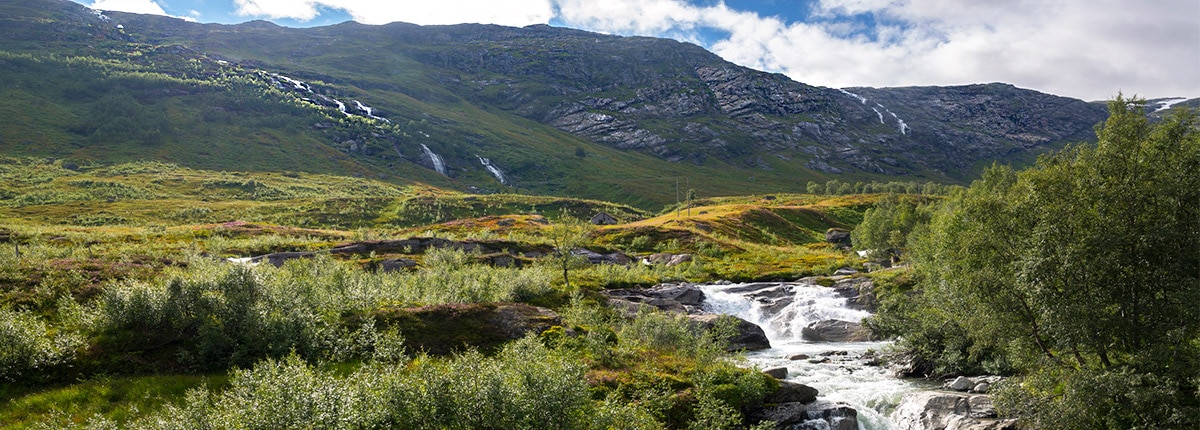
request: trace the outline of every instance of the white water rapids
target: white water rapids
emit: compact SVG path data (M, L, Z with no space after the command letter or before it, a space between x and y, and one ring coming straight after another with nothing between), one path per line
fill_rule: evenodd
M705 294L704 308L707 312L734 315L761 326L771 342L772 348L745 354L749 362L762 368L788 367L787 380L818 388L820 400L846 403L858 411L859 429L868 430L898 428L889 416L904 395L920 388L914 383L891 377L883 367L865 365L858 357L868 350L881 350L888 342L859 342L845 343L811 342L801 339L801 329L813 322L832 319L859 323L869 312L847 308L845 299L831 288L801 283L772 283L757 289L751 284L711 285L699 286ZM775 295L758 294L763 290L780 288L790 301L784 300ZM801 354L807 355L811 358L794 360L789 358Z

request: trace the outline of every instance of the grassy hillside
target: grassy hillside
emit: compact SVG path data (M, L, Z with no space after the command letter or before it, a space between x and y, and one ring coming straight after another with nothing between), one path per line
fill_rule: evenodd
M711 337L696 337L684 320L654 313L627 320L596 304L599 289L684 281L783 279L822 273L860 262L822 242L825 228L852 225L875 196L776 195L699 200L692 210L655 216L628 206L599 201L509 194L469 195L421 184L397 185L372 179L304 173L261 173L197 170L159 162L77 165L61 160L2 158L0 162L0 307L6 322L0 329L8 344L26 351L18 356L0 355L0 377L10 381L0 388L0 422L17 429L38 423L58 428L87 423L148 428L159 417L216 405L195 402L196 389L218 396L253 383L241 368L274 373L268 386L293 383L308 371L324 375L322 385L350 387L382 365L395 377L453 378L454 384L481 383L467 379L522 369L517 363L562 366L537 371L563 377L556 387L575 387L584 401L554 417L640 417L636 428L684 427L705 415L700 410L713 405L694 396L720 395L723 414L740 414L762 400L769 381L717 357L724 353ZM674 266L570 263L571 286L564 284L553 248L557 233L600 210L616 216L618 225L575 230L594 253L622 252L636 258L658 253L692 254L693 260ZM532 310L521 303L555 308L564 316L561 325L544 333L534 346L496 331L495 317ZM304 253L313 258L249 267L224 260L281 252ZM451 245L441 249L388 246L410 238ZM488 372L442 373L455 366L496 366ZM452 390L427 400L460 402ZM330 252L348 244L363 246L359 252ZM621 412L594 411L601 404ZM396 261L413 263L388 269Z

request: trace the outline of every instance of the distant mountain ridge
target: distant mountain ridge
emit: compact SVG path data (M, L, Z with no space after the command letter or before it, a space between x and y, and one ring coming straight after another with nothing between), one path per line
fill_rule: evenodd
M645 205L672 201L671 181L694 178L706 195L797 190L808 180L905 180L965 182L991 161L1023 163L1067 143L1092 139L1092 127L1106 118L1105 106L1001 84L895 88L821 88L735 65L695 45L665 39L613 36L542 25L520 28L485 25L421 26L401 23L373 26L351 23L307 29L286 28L260 21L236 25L200 24L160 16L96 12L64 0L0 1L0 50L42 62L80 55L114 65L87 75L102 89L60 90L49 75L15 58L0 89L21 100L61 110L62 120L0 118L43 137L31 146L27 137L0 134L0 145L11 153L122 161L141 155L198 167L250 168L258 155L236 152L252 146L272 155L270 168L385 175L458 188L500 191L519 189L615 200ZM125 91L133 95L134 128L160 130L136 135L104 134L103 100ZM116 79L112 67L129 70ZM127 149L149 141L153 148ZM7 109L16 112L26 109L11 103Z

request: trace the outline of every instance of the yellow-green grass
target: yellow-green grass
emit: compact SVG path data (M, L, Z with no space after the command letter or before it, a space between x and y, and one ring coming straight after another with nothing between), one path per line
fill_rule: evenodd
M66 386L34 387L12 385L0 387L0 430L12 430L29 428L40 423L56 423L61 424L65 421L78 424L83 423L95 416L103 416L118 423L156 411L165 404L182 402L187 391L195 388L206 387L211 390L223 388L227 383L228 377L223 374L182 375L114 376L100 376Z

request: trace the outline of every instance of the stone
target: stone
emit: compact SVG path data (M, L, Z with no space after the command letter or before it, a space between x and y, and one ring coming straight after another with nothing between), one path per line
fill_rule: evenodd
M963 376L959 376L953 380L943 385L943 388L950 390L963 392L967 391L975 386L975 382Z
M984 394L988 392L990 388L990 384L986 382L978 382L969 392Z
M405 258L395 258L381 261L380 264L380 270L384 272L394 272L414 268L419 264L416 261Z
M736 332L728 341L727 350L732 352L746 350L746 351L767 349L771 347L770 342L762 328L755 324L740 318L733 316L725 315L703 314L705 315L689 315L688 318L699 324L706 329L711 329L716 327L717 321L722 318L732 318L736 320L735 328Z
M803 403L795 402L778 404L767 407L750 417L759 421L774 421L777 429L792 429L815 430L819 429L840 430L858 430L857 411L847 404L824 401L816 401L809 403Z
M810 358L810 356L806 354L798 354L787 357L790 358L788 359L793 361L800 360L805 360Z
M872 340L864 328L858 323L836 320L824 320L813 323L801 330L801 337L805 340L816 342L859 342Z
M781 380L787 378L789 372L786 367L776 367L763 370L763 373L776 379L780 379Z
M851 245L851 238L850 233L848 230L837 228L831 228L826 231L825 236L825 241L833 244L847 247Z
M908 394L903 398L892 415L901 430L927 430L931 429L948 430L1012 430L1017 428L1015 419L999 419L988 395L974 395L929 391L922 391Z
M810 403L815 401L819 392L817 389L803 384L789 381L780 381L780 389L768 397L766 403Z

